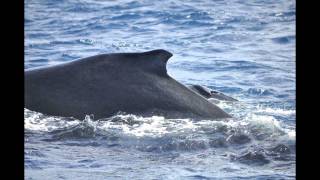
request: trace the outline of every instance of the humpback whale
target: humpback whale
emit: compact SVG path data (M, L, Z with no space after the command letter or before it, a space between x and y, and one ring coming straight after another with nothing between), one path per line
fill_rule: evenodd
M169 118L218 119L231 117L231 116L196 92L178 82L167 74L166 64L172 54L165 50L160 49L151 51L138 53L120 53L102 54L51 66L29 69L25 70L25 108L45 114L49 115L67 117L73 117L79 119L84 119L86 115L93 114L96 119L106 118L114 115L119 112L123 112L143 116L157 115Z

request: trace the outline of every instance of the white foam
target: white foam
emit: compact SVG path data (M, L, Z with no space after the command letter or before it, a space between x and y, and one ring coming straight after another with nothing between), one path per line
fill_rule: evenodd
M42 114L25 109L25 128L29 130L36 131L48 132L63 128L72 127L81 123L85 123L99 130L99 132L106 132L108 133L113 132L120 133L131 136L140 137L148 136L151 137L159 137L168 134L175 134L193 132L201 133L201 131L210 131L210 133L214 133L216 131L221 131L221 127L225 127L223 131L236 130L241 131L245 133L249 133L253 131L257 131L264 134L268 134L272 137L286 135L290 138L295 138L295 128L282 123L274 117L270 115L262 115L256 112L251 113L245 112L241 112L245 115L241 118L234 118L223 120L205 120L196 122L189 119L166 119L160 116L144 117L128 114L121 114L110 118L93 121L88 115L83 122L75 119L73 120L62 118L63 117L46 116ZM232 105L226 103L222 103L219 105L232 107ZM239 111L240 114L241 109L233 109L233 111ZM245 106L241 106L242 109Z
M62 117L46 116L40 113L31 111L27 109L25 109L24 112L24 128L28 130L34 131L49 132L62 128L73 126L80 123L80 121L76 120L67 121L63 118Z
M262 131L268 132L274 136L280 135L284 133L290 137L293 138L295 138L295 129L284 124L279 121L272 116L266 115L249 114L246 118L245 121L247 121L249 123L250 129L256 128L254 129L259 129Z
M196 128L192 121L188 119L166 119L161 116L143 117L132 115L117 115L112 118L119 118L128 123L120 123L111 121L107 121L99 122L102 123L99 129L107 131L111 129L118 130L122 131L122 133L138 137L147 136L151 136L153 137L158 136L162 136L169 133L176 133L176 132L188 130ZM133 122L135 124L130 124Z
M267 108L259 107L257 108L257 112L267 113L279 115L290 116L288 115L293 115L297 112L295 110L285 109L275 108L265 107Z

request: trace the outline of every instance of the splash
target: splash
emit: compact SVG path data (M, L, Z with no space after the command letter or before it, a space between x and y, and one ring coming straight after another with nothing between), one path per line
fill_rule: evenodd
M80 123L80 121L76 119L72 118L68 118L52 116L47 116L41 113L31 111L25 108L24 111L24 126L26 130L38 132L49 132L64 128L72 127Z
M127 136L139 138L148 137L157 138L166 136L189 135L197 135L199 136L219 133L225 135L227 142L231 137L233 138L240 135L251 136L258 140L272 139L285 136L290 139L295 139L295 129L283 123L272 116L253 113L247 113L243 118L235 118L223 120L210 120L194 121L191 119L169 119L159 116L143 117L130 114L118 114L112 117L94 121L92 116L86 116L84 120L79 120L72 118L67 118L43 115L43 114L25 109L25 129L37 132L44 132L63 131L70 132L71 129L79 129L75 132L86 129L91 129L93 133L103 136L112 134L118 136ZM228 106L225 103L224 106Z

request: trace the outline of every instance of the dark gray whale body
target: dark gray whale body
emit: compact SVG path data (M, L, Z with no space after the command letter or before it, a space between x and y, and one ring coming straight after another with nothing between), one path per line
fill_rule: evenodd
M119 111L143 116L156 115L161 115L167 118L199 118L210 119L227 118L232 117L206 99L178 82L172 78L167 73L166 66L167 60L173 55L165 50L156 50L142 53L124 53L104 54L90 57L53 66L33 69L25 71L25 107L31 110L54 116L72 117L83 119L86 115L93 114L96 119L109 117L115 114Z

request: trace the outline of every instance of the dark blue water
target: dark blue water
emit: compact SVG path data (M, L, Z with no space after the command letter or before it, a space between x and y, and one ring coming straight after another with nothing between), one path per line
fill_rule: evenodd
M222 92L239 100L234 103L219 101L212 101L235 118L224 121L204 121L194 122L189 119L167 119L156 116L144 118L130 114L120 114L108 119L96 121L48 116L25 109L25 179L295 179L295 121L296 117L295 104L295 1L286 0L280 1L247 1L241 0L191 1L163 0L158 2L127 0L117 1L89 0L85 1L73 0L25 0L25 69L42 66L57 64L102 53L125 52L139 52L163 48L175 54L168 62L167 68L170 76L185 84L200 84Z

